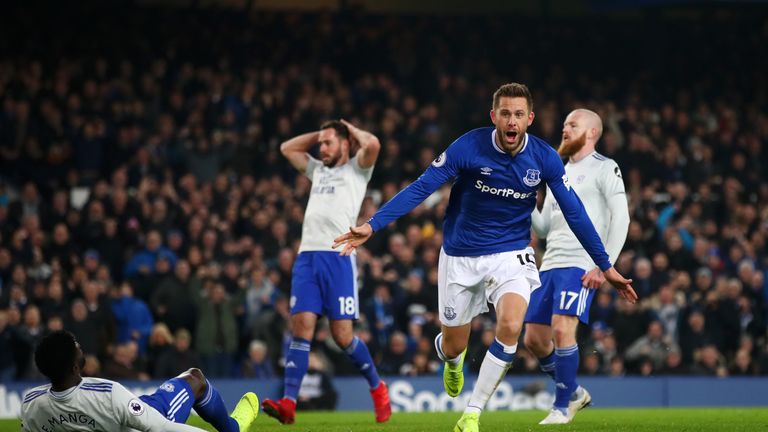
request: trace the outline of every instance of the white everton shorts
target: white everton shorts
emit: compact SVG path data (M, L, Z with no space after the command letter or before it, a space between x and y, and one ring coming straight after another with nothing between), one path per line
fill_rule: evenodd
M522 250L472 257L450 256L441 248L438 270L438 304L441 324L452 327L468 324L476 316L488 311L488 302L495 306L504 294L514 293L519 295L529 302L531 292L541 285L538 270L535 263L533 248L529 247Z

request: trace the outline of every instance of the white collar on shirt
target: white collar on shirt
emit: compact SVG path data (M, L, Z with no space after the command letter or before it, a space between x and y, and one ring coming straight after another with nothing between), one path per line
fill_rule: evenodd
M492 131L492 142L494 149L498 152L504 154L508 154L503 150L501 149L497 143L497 136L495 127ZM518 154L522 153L526 149L528 142L528 136L527 131L524 137L524 140L522 149L518 152Z

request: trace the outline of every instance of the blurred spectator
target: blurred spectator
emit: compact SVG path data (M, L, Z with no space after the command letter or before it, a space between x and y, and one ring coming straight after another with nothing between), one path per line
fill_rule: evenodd
M728 371L728 375L733 376L750 376L756 374L756 367L752 360L751 355L748 351L743 350L739 350L736 354L732 363Z
M710 336L706 330L706 324L704 314L699 311L694 310L688 315L687 326L684 327L680 337L680 343L683 361L686 364L692 364L695 351L713 343L715 339Z
M123 273L125 277L130 278L139 275L148 275L154 273L155 269L155 263L159 257L167 258L170 262L172 267L175 265L177 258L173 252L162 246L162 237L159 231L154 230L148 232L144 249L138 252L130 258L125 267Z
M268 356L268 346L262 341L258 340L254 340L249 344L248 357L243 362L241 368L241 373L243 377L261 379L276 377Z
M183 259L178 261L173 275L163 278L155 289L151 296L152 309L158 320L164 322L169 328L173 333L180 328L194 329L196 324L195 298L199 296L202 286L200 280L192 274L189 263Z
M707 345L700 350L697 354L695 363L691 371L692 374L701 375L708 375L722 377L727 376L728 372L724 364L720 353L714 345Z
M86 355L91 354L100 354L99 337L100 330L97 323L90 319L88 310L85 303L79 299L72 302L68 320L65 322L65 327L74 334L81 348Z
M207 376L216 377L230 376L233 365L233 356L237 345L238 337L237 328L233 312L234 306L232 299L228 297L222 283L208 281L205 288L206 292L205 296L199 296L199 317L196 335L196 348L201 357L203 368Z
M620 377L624 376L626 372L625 369L624 362L622 358L617 356L610 360L608 371L608 375L611 377Z
M20 379L27 380L41 379L42 375L37 370L34 364L33 353L36 346L43 337L45 330L41 318L39 309L33 305L29 305L24 311L22 325L18 326L16 332L16 337L18 341L19 350L17 352L17 365L19 369L17 373Z
M85 363L83 369L83 376L90 377L101 377L101 366L100 362L96 356L92 355L85 355Z
M118 345L115 347L111 358L106 361L103 370L104 377L110 379L119 381L122 380L138 380L145 381L151 379L147 373L143 372L143 368L138 357L138 347L135 341L130 341L124 344Z
M384 352L382 360L379 366L382 374L399 375L402 369L410 360L411 355L408 351L407 342L407 338L402 332L396 331L391 335L387 348Z
M116 324L117 330L116 341L119 345L131 341L136 342L138 350L138 355L142 356L146 353L149 336L154 322L148 307L142 300L133 297L133 289L130 283L126 281L113 290L112 309Z
M146 355L147 371L152 377L156 376L157 361L165 352L173 349L174 338L168 327L165 323L159 322L153 326L149 336L147 356Z
M0 382L6 383L13 380L16 374L16 362L14 358L15 340L15 335L13 330L8 324L8 313L4 310L0 309Z
M172 347L165 350L158 356L153 377L161 379L165 379L177 376L182 372L194 367L201 367L201 362L197 353L191 349L191 334L185 329L181 328L176 331Z
M336 391L333 387L330 377L326 370L326 365L324 360L315 352L311 352L309 358L309 368L301 384L299 391L297 403L298 409L305 410L333 410L335 409L338 396Z
M686 365L682 363L682 356L680 352L676 350L672 350L667 353L663 366L662 366L658 373L664 375L684 375L689 373L689 369Z
M625 356L626 360L631 361L638 361L642 362L649 359L654 370L657 370L662 367L669 351L675 350L679 350L676 344L670 336L664 334L664 330L662 324L658 321L652 321L648 326L646 335L636 340L627 350Z

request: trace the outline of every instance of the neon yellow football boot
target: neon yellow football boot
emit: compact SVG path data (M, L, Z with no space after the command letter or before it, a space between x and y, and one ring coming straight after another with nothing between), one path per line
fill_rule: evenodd
M250 432L258 415L259 409L259 400L256 394L252 392L247 392L240 399L230 417L234 419L239 425L240 432Z
M463 366L467 350L466 349L461 353L459 363L455 365L446 362L444 366L444 371L443 375L444 381L444 387L447 394L452 397L458 396L462 391L464 383Z
M455 426L453 432L479 432L479 414L473 413L464 413Z

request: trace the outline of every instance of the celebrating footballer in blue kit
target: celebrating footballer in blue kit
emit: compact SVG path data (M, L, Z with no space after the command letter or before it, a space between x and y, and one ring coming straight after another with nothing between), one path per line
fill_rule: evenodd
M532 293L526 320L525 345L539 358L541 369L556 381L556 397L553 409L541 424L568 424L578 411L591 403L591 397L587 390L577 385L576 377L579 361L579 354L576 336L579 321L587 323L594 290L604 281L587 254L578 244L557 202L547 193L541 212L535 209L532 214L533 228L539 236L546 238L546 250L540 270L542 287ZM564 168L574 189L583 202L589 216L603 240L612 263L616 261L626 239L629 223L629 212L621 172L616 162L597 153L594 148L602 133L602 121L596 113L585 109L577 109L569 114L564 122L562 141L557 153L570 159Z
M292 138L281 145L281 151L294 167L313 181L306 209L299 252L292 271L291 304L291 327L292 339L286 358L283 398L276 401L266 399L262 405L265 412L285 425L295 422L296 401L301 383L308 369L310 344L313 337L318 316L328 316L332 336L339 347L343 349L368 382L377 422L386 422L392 413L387 386L379 377L368 349L364 342L354 335L352 322L358 318L357 276L354 256L341 256L331 248L335 236L356 222L380 147L378 138L343 120L323 123L319 130ZM319 160L307 153L314 145L319 145ZM350 157L350 150L357 147L354 157Z
M541 285L530 242L531 213L535 207L537 190L542 183L548 185L573 232L610 283L621 291L634 293L630 280L625 279L611 266L608 255L580 200L573 191L558 154L549 144L526 132L534 119L532 96L524 84L510 83L502 86L494 93L490 117L495 126L472 130L454 141L419 178L384 205L369 221L336 238L334 248L343 245L342 255L350 254L378 230L410 211L447 181L453 182L443 228L444 242L438 265L438 298L442 331L434 341L438 355L445 362L444 381L446 392L453 397L461 392L464 380L462 369L472 318L488 310L487 303L493 303L497 316L496 338L483 359L478 378L464 413L456 424L455 431L478 431L481 412L513 361L531 293Z

